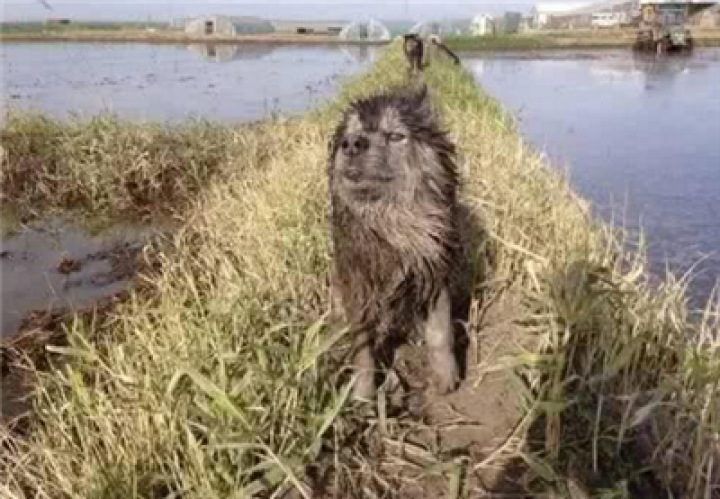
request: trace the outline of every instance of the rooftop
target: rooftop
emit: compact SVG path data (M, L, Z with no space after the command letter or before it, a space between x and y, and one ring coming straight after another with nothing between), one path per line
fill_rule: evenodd
M587 7L593 4L593 2L560 2L558 3L538 3L533 7L533 11L537 13L548 14L566 14L582 8Z

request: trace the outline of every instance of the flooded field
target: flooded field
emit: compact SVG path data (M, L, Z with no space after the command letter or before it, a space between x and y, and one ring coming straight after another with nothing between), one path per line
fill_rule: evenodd
M693 295L699 304L720 277L720 83L720 49L699 49L690 57L639 57L626 50L578 51L555 51L540 53L464 54L464 62L485 88L518 116L522 133L569 172L572 183L583 196L591 200L598 211L609 219L614 213L616 221L635 232L641 224L646 233L654 272L661 274L667 265L677 272L684 272L695 264L698 275L692 287Z
M363 68L374 59L378 47L296 46L258 44L234 45L187 45L51 43L0 43L0 59L3 69L2 109L36 109L57 117L65 117L73 113L89 116L107 110L130 119L165 120L181 120L191 116L228 122L260 119L273 112L299 113L332 95L341 77Z
M1 337L6 337L16 333L25 320L31 320L31 313L45 314L67 308L82 309L101 299L111 297L124 289L135 270L135 257L153 232L146 228L120 226L105 230L96 235L54 219L36 228L22 228L16 233L4 235L0 241L0 267L2 315Z

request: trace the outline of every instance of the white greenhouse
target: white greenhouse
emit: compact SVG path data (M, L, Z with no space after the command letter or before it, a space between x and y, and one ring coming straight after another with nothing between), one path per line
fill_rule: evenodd
M381 23L372 19L365 21L359 21L353 22L342 29L338 36L342 39L352 41L356 40L387 41L391 39L391 34L387 27Z

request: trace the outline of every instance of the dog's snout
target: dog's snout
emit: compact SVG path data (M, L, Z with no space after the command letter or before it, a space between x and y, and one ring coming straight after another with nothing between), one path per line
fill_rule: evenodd
M344 154L352 157L360 155L367 151L369 149L370 143L369 139L364 134L353 134L344 139L341 145Z

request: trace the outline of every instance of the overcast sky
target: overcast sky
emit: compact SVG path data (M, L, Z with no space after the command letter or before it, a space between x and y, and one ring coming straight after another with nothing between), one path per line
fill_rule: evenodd
M311 2L307 0L270 0L266 2L241 0L156 0L152 1L124 0L0 0L3 19L8 21L29 20L41 20L50 17L67 17L72 19L121 20L167 20L171 18L212 13L235 15L251 15L269 18L332 19L363 19L370 16L385 19L406 19L415 20L470 17L479 13L497 13L509 10L527 12L535 2L519 0L515 1L465 0L445 2L422 0L323 0ZM52 10L44 7L43 2L52 6Z

